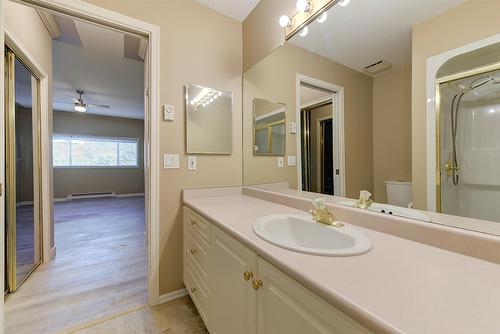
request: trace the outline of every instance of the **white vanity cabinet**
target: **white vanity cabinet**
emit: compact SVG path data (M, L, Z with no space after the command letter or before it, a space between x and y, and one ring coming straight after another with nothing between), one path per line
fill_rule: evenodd
M370 332L330 304L311 292L286 274L259 256L240 242L186 206L184 210L184 282L202 318L211 334L288 334L293 333L324 334L328 333L339 334L364 334Z

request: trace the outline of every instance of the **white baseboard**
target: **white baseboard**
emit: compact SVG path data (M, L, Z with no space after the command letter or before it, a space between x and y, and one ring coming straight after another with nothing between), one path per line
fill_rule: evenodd
M143 193L130 193L128 194L118 194L112 197L122 198L131 197L143 197L146 195ZM87 196L81 196L78 198L93 198L110 197L108 196L91 195ZM72 201L70 200L65 197L61 198L54 198L54 202L59 202ZM72 199L75 200L79 200L77 199Z
M188 295L188 293L186 289L184 288L166 294L160 295L159 300L159 304L165 303L176 299L181 298Z
M131 193L127 194L117 194L116 197L144 197L145 195L145 193Z
M48 258L44 258L43 261L44 263L48 262L55 256L56 252L56 245L54 245L50 250L48 256Z

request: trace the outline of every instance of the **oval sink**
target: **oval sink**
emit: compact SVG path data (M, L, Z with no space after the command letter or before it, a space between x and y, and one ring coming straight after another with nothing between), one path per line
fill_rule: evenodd
M280 247L294 251L303 253L327 256L350 256L365 253L371 249L371 241L361 232L349 226L345 226L338 228L313 221L310 216L304 215L269 215L256 220L253 226L254 232L261 238L268 242Z

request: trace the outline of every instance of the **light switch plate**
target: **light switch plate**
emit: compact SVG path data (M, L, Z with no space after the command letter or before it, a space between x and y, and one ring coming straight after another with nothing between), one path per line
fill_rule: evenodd
M177 154L164 154L164 169L178 169L179 167L179 155Z
M288 166L296 166L296 156L288 156Z
M289 124L290 132L291 134L295 134L297 131L297 123L293 122L290 122Z
M188 170L196 170L197 168L197 157L195 156L188 156Z
M284 157L278 157L278 167L280 168L284 167Z
M163 119L166 121L173 121L175 118L174 107L171 105L163 105Z

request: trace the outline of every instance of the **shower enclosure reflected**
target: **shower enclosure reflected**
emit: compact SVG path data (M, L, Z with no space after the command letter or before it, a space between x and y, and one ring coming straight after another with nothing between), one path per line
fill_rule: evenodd
M500 178L497 173L500 168L500 70L496 70L465 77L439 84L439 107L440 175L440 190L439 196L441 212L454 215L500 222Z
M40 220L38 175L38 120L37 116L38 104L38 79L34 77L30 71L16 56L12 51L7 50L5 68L5 81L6 97L5 101L6 147L6 203L5 234L6 238L5 261L6 282L4 290L5 295L14 292L37 266L40 262L40 233L39 224Z

